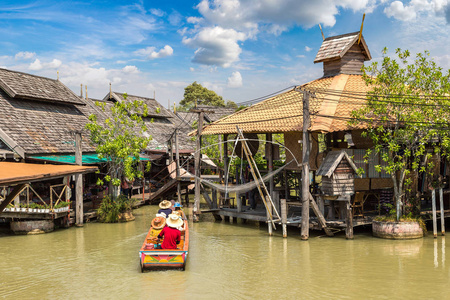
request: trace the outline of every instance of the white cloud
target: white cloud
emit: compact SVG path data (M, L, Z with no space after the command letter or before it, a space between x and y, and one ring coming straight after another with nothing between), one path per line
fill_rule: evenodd
M194 72L196 70L192 67L191 67L188 69L192 72Z
M37 71L42 69L43 67L39 59L36 59L34 62L29 65L28 69L30 70Z
M201 23L203 20L202 18L196 17L188 17L187 20L188 23L195 24Z
M244 33L235 31L234 29L227 29L218 26L212 27L202 28L200 32L192 38L183 37L183 43L188 46L193 48L197 48L194 55L193 62L208 65L212 65L225 67L229 67L234 62L239 61L239 56L242 51L238 44L238 41L245 41L247 38Z
M157 58L161 58L165 57L170 56L173 54L173 49L169 45L165 45L164 48L157 52L153 51L150 55L150 58L154 58L153 59Z
M151 14L155 15L156 16L161 17L165 15L165 12L160 9L156 9L152 8L154 9L150 9Z
M168 20L171 25L176 26L180 25L182 22L183 17L179 12L175 11L169 15Z
M240 73L241 72L235 71L237 72L233 72L231 76L227 78L227 86L231 88L235 88L240 87L243 85L242 81L242 77Z
M158 51L155 51L156 47L149 47L135 51L134 52L135 55L146 57L150 59L162 58L165 57L173 55L173 48L168 45L166 45L166 46Z
M61 61L57 59L53 59L51 62L44 65L44 68L50 68L55 69L60 67L62 63Z
M219 85L214 83L208 82L202 82L202 85L206 88L215 92L219 95L223 94L223 90L222 86Z
M384 13L389 17L393 17L400 20L404 21L408 21L416 18L416 10L414 6L404 6L402 2L398 1L395 1L390 4L390 6L384 9Z
M122 70L124 73L139 73L139 71L137 67L133 65L129 65L125 66Z
M313 49L307 46L305 46L305 51L307 52L309 52Z
M15 55L15 59L18 60L27 60L31 59L35 57L36 53L32 52L29 52L25 51L23 52L19 52Z
M37 71L44 69L54 69L59 68L62 64L62 62L61 61L57 59L53 59L51 62L47 63L40 63L42 62L38 59L34 59L36 60L28 66L29 71L30 70Z
M407 21L416 20L419 15L429 15L433 16L446 18L448 24L450 24L450 0L412 0L407 4L402 3L404 2L398 1L393 1L389 6L384 9L384 13L388 16L403 21Z

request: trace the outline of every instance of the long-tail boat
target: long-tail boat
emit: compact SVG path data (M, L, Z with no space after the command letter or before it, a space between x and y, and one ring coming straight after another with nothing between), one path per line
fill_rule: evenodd
M188 253L189 241L189 232L187 220L184 220L184 228L181 232L181 240L176 249L153 249L157 243L154 234L154 230L152 231L153 227L151 227L139 252L141 271L163 269L178 269L185 270L185 267Z

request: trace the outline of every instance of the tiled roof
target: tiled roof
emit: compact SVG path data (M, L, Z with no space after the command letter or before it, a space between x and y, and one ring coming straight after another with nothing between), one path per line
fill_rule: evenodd
M358 40L359 36L359 32L352 33L331 37L324 40L315 58L314 63L316 63L337 58L342 58L345 54ZM361 36L361 45L364 51L362 51L366 58L367 61L371 59L370 53L366 44L363 36Z
M42 77L24 73L3 69L0 68L0 89L4 90L11 98L18 99L38 100L39 101L54 102L66 104L73 104L86 105L83 101L68 88L58 80Z
M139 101L143 101L143 103L147 105L148 110L148 114L150 117L159 118L172 118L173 116L166 108L155 100L156 99L144 97L132 95L128 95L127 100L129 101L133 101L137 100ZM123 93L113 92L111 94L112 98L116 100L117 101L122 101L124 100L123 95ZM109 99L110 95L109 93L102 99L105 100L105 101ZM159 108L159 114L157 111Z
M198 109L202 109L214 111L214 113L205 113L206 117L210 123L218 120L222 118L235 112L234 108L227 107L223 107L204 105L198 105L197 107Z
M302 109L303 93L292 89L288 91L267 99L219 120L211 124L204 127L202 135L223 134L229 134L236 133L236 124L240 127L243 132L256 133L274 133L298 131L302 131L303 124ZM369 90L364 81L361 75L349 75L341 74L337 76L318 79L303 85L301 87L314 92L313 97L310 98L311 124L310 131L317 131L328 132L339 131L349 129L348 120L351 111L360 107L365 103L364 96L360 95L356 96L345 94L349 92L364 93Z

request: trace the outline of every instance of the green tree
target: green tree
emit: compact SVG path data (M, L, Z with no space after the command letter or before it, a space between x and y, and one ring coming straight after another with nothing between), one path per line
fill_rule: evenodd
M199 105L206 105L224 107L226 106L229 107L237 108L237 104L232 101L227 101L226 105L223 98L215 93L215 92L204 87L200 83L194 82L185 88L184 97L180 102L180 106L179 106L178 110L183 111L188 111L195 106L195 102Z
M104 121L99 121L97 116L93 114L88 117L90 121L86 126L90 133L91 144L95 146L99 157L107 159L107 173L105 177L106 181L112 184L114 191L109 191L115 198L117 196L122 176L126 176L131 180L135 178L141 178L143 173L135 168L140 152L147 147L152 138L144 135L146 128L142 116L147 116L148 111L146 105L141 101L127 101L127 94L124 92L123 97L126 101L118 101L108 107L104 102L96 102L96 105L106 112L108 116ZM103 181L99 179L98 185L102 185Z
M363 67L363 77L371 89L367 96L367 105L353 112L353 125L369 125L364 134L372 139L374 146L372 150L379 155L384 163L376 166L378 172L383 170L392 177L396 204L396 216L398 221L402 213L405 195L405 191L412 182L411 175L417 175L420 171L431 175L433 170L432 155L427 149L432 149L435 154L448 156L450 143L448 127L450 102L448 95L450 87L450 72L444 74L434 61L429 59L427 51L417 54L412 63L409 51L395 50L399 60L387 56L387 50L385 47L381 64L375 62L367 67ZM368 150L367 157L372 152Z

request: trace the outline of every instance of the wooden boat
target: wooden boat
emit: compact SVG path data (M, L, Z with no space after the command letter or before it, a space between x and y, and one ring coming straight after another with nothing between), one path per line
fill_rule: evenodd
M181 240L176 249L154 249L155 242L151 227L139 252L141 271L161 269L179 269L184 270L185 268L188 252L189 242L189 232L187 220L184 220L184 230L181 231Z

